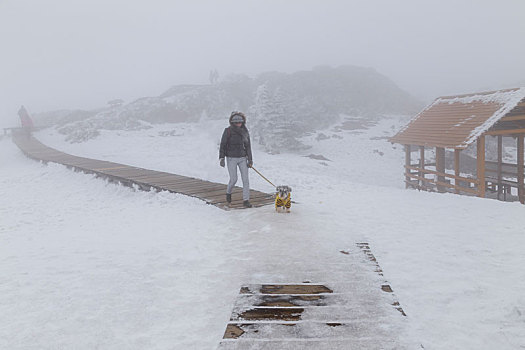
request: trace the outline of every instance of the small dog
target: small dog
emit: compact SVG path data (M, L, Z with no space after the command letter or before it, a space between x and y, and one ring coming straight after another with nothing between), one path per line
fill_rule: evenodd
M284 211L288 213L290 212L291 204L291 193L292 189L288 186L277 186L276 189L275 208L277 212L282 211Z

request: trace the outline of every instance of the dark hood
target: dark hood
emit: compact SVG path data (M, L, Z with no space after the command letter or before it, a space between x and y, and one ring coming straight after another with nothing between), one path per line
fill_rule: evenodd
M243 127L246 123L246 117L245 115L240 113L235 113L237 114L232 114L229 119L229 124L233 126L232 122L232 118L236 115L240 115L243 119Z

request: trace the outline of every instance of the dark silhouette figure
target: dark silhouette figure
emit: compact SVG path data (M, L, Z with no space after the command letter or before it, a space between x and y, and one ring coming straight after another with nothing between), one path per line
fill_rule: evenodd
M24 134L25 133L28 138L31 136L31 132L34 126L33 122L27 111L24 106L21 106L21 107L18 112L19 118L20 116L21 125L23 129Z

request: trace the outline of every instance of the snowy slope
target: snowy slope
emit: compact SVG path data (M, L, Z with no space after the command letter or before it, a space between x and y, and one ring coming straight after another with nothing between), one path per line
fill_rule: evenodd
M348 267L350 276L362 276L365 285L377 283L377 276L363 272L367 267L354 243L368 241L409 318L392 318L386 308L379 311L409 344L423 344L426 349L519 349L525 345L525 279L522 272L525 220L523 205L444 194L432 194L403 189L402 174L403 153L381 138L393 134L407 119L393 116L366 130L329 129L322 131L328 140L312 135L304 140L313 147L304 154L269 155L255 150L255 166L274 182L292 185L296 204L289 215L275 215L270 207L244 211L225 212L192 199L170 194L137 192L53 165L45 166L23 157L9 140L0 140L0 152L4 165L0 169L0 289L1 295L0 348L102 348L213 349L219 342L241 284L324 278L329 283L345 277L343 270L319 268L325 262ZM217 163L217 143L224 124L213 120L195 124L167 124L143 131L108 132L84 144L68 144L51 129L38 133L39 139L48 145L70 153L225 182L228 174ZM270 191L270 186L252 173L252 188ZM308 159L308 154L321 155L330 160ZM340 250L352 251L347 257Z

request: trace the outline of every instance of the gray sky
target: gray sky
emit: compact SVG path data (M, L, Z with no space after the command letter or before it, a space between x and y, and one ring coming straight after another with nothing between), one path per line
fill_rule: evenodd
M391 78L401 87L418 97L427 100L439 95L504 86L525 81L525 0L439 0L370 0L366 1L252 0L179 1L173 0L0 0L0 126L18 123L16 112L23 103L30 113L63 108L91 108L105 105L108 100L120 97L128 101L139 97L158 95L172 85L186 83L207 83L210 69L216 68L222 76L232 72L252 75L271 70L291 72L325 64L334 66L348 64L372 67Z

